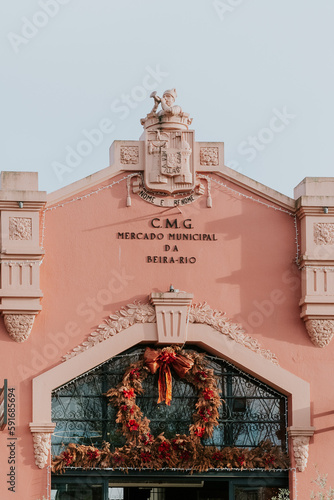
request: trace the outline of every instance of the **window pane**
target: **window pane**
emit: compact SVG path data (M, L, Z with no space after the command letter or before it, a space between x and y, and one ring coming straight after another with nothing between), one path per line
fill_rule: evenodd
M124 488L118 487L109 487L108 490L108 500L124 500Z
M52 420L57 424L52 439L52 453L57 456L69 443L73 443L101 447L104 441L111 443L111 449L125 445L125 439L120 429L120 425L115 423L117 409L109 404L104 395L110 388L115 387L121 381L127 367L141 359L145 348L141 347L116 356L83 376L55 390L52 397ZM215 428L211 438L203 441L203 445L221 447L232 446L252 448L258 446L261 441L269 440L273 445L278 445L286 452L287 398L224 360L206 355L208 367L214 370L223 403L219 410L219 425ZM155 437L162 433L169 439L176 434L188 434L197 399L195 386L178 377L172 369L173 382L172 401L170 407L163 403L157 404L158 396L158 373L148 376L143 382L144 393L137 396L137 404L150 421L151 432Z
M278 495L279 488L275 487L262 487L258 488L246 487L239 486L235 488L235 500L270 500L274 497Z
M80 485L71 483L58 485L56 483L52 485L51 492L51 500L103 500L103 486L100 484L98 485L81 483Z

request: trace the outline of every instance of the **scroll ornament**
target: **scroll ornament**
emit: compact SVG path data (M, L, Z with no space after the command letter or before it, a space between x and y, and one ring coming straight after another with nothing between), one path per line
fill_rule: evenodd
M86 340L64 356L63 361L70 359L91 348L137 323L156 323L156 313L155 308L150 304L131 303L112 314L94 331L90 334ZM224 312L212 309L207 303L192 304L189 310L188 319L189 323L198 324L206 324L222 334L228 337L233 341L258 354L269 360L274 364L278 365L278 360L276 356L268 350L262 348L258 341L245 333L243 329L239 324L231 322Z

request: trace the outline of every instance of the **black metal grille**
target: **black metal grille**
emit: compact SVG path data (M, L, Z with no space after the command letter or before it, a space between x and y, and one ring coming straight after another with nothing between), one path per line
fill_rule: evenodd
M109 388L117 386L129 364L137 362L144 352L144 348L139 348L115 357L91 371L55 390L52 397L52 420L57 424L52 439L52 454L59 454L63 446L71 442L100 447L103 441L111 442L112 448L126 444L116 422L116 409L108 404L104 395ZM212 438L203 441L205 445L213 445L219 448L227 446L254 447L266 438L286 451L287 401L286 397L225 361L219 358L207 355L208 367L213 369L216 375L221 396L225 401L220 409L219 426L215 428ZM171 405L167 406L163 403L157 404L158 396L157 375L147 377L143 384L144 394L137 397L137 403L143 412L150 420L151 433L155 436L163 432L168 439L176 434L187 434L195 408L197 396L194 386L180 379L173 372L173 397Z

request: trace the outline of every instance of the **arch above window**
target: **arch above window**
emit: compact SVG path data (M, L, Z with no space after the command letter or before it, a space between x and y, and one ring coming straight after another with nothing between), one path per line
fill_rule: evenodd
M198 352L204 354L205 368L213 372L222 403L218 408L218 419L211 436L203 439L201 444L221 450L226 447L255 448L262 442L267 441L280 448L283 452L287 452L287 397L254 378L220 357L211 356L192 346L188 346L180 351L182 355L197 356ZM127 439L122 430L122 425L116 422L118 408L108 403L106 396L107 391L124 385L123 378L129 366L141 366L146 346L138 346L114 357L78 378L54 390L52 396L52 421L57 424L52 437L52 455L57 455L71 443L102 448L104 442L108 442L112 450L125 444ZM153 439L163 433L164 437L169 440L178 435L189 435L189 428L193 423L193 416L198 414L196 407L198 399L198 391L194 385L183 377L178 376L172 367L172 404L157 404L159 397L159 374L144 377L142 383L143 393L138 392L136 402L145 417L149 418L149 429ZM136 368L137 373L139 378L140 369Z
M187 344L197 345L204 350L228 361L289 398L289 407L291 418L291 426L287 429L292 439L296 465L299 470L304 470L307 462L309 438L313 435L314 429L310 424L310 384L284 369L262 355L262 350L251 350L244 343L240 343L212 326L204 323L193 323L188 325L186 340ZM149 343L155 344L160 341L156 322L138 322L126 328L118 334L114 335L71 358L33 379L33 420L30 427L34 440L36 464L40 467L46 466L50 443L50 436L55 426L51 419L51 397L52 391L115 356L138 344Z

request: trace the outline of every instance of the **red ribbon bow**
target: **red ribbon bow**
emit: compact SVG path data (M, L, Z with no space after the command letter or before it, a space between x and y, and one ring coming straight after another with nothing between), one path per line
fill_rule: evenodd
M172 379L170 367L171 365L179 377L183 378L193 365L193 361L182 355L176 353L172 350L162 349L164 350L154 350L148 347L147 347L144 354L144 362L148 367L151 373L155 374L158 369L160 369L159 374L158 386L159 388L159 396L158 403L159 403L165 400L166 405L170 405L170 401L172 400Z

